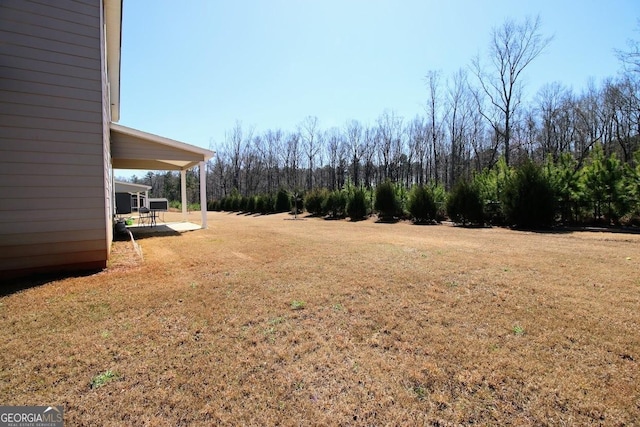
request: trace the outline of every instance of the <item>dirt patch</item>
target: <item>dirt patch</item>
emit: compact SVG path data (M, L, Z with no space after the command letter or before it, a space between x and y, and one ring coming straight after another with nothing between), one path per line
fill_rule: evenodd
M388 224L323 220L285 221L286 215L251 217L210 212L208 229L175 236L148 237L141 241L145 262L129 265L117 246L110 267L100 274L59 280L0 299L0 325L5 335L0 346L0 401L4 404L63 404L69 425L113 423L119 425L469 425L633 425L640 417L640 316L639 235L603 233L550 234L494 229L463 229L447 225L418 227L406 223ZM107 371L113 374L111 382L97 388L90 386Z
M130 240L117 240L112 243L110 258L108 264L108 271L125 271L133 269L140 266L143 261L143 257L141 249L137 248L137 242Z

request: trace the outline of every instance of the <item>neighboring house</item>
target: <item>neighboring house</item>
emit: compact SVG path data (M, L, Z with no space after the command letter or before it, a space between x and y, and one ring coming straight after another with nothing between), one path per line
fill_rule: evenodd
M130 213L133 211L139 211L139 207L149 207L147 203L149 199L149 192L152 188L152 186L118 181L114 181L114 190L116 198L116 215ZM121 204L120 201L121 199L125 202Z
M112 244L115 207L113 169L180 170L182 175L183 210L186 209L185 170L199 165L203 228L206 228L205 162L215 154L211 151L115 124L119 120L120 56L122 0L0 0L0 279L39 272L105 268Z

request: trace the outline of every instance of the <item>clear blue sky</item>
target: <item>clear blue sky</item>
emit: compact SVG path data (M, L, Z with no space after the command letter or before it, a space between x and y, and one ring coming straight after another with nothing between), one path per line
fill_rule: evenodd
M469 64L473 56L486 52L491 30L509 18L520 20L526 16L541 15L543 35L555 37L547 49L526 72L526 91L532 95L545 83L559 81L580 93L591 77L597 83L616 74L621 68L613 49L625 49L627 38L640 39L637 22L640 17L640 1L636 0L449 0L445 1L409 0L124 0L122 37L121 88L121 124L206 148L216 149L237 121L260 132L277 127L289 132L308 115L317 116L322 128L341 126L352 118L371 125L386 108L408 119L423 113L426 96L424 77L429 70L440 70L446 76Z

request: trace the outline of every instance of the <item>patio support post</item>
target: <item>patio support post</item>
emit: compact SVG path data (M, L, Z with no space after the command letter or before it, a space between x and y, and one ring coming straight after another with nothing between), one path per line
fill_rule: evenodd
M201 213L202 217L201 222L201 228L206 230L207 226L207 210L206 187L206 171L205 162L201 161L199 164L200 189L200 197Z
M186 222L187 220L187 205L186 182L186 171L187 170L183 169L180 171L181 177L181 199L182 211L183 221Z

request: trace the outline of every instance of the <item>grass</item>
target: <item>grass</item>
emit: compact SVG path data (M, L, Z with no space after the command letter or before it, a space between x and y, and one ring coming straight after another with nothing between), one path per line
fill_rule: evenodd
M306 303L303 301L297 300L293 300L291 303L291 308L294 310L300 310L305 308Z
M101 387L119 378L119 376L117 373L110 370L108 370L96 376L91 380L91 388L93 389Z
M513 332L514 334L519 336L524 334L525 332L524 328L523 327L519 325L515 325L513 328Z
M140 239L145 261L135 263L126 255L130 242L114 242L114 262L102 273L56 280L0 298L0 402L6 405L64 405L68 425L160 425L633 425L640 417L640 290L636 263L625 259L638 251L640 235L613 233L546 234L495 229L467 229L447 226L417 227L404 222L385 226L370 221L285 221L288 215L248 216L210 212L209 230ZM105 373L105 366L118 378L100 387L87 387ZM304 302L304 309L294 309L294 302Z

